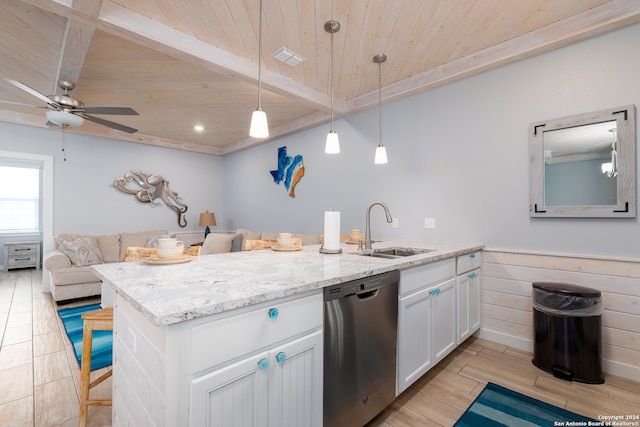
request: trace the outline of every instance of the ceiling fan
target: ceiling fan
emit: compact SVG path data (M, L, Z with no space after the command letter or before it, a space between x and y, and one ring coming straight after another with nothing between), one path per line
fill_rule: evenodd
M45 102L49 109L46 114L48 120L47 125L56 125L64 127L77 127L82 125L85 119L104 126L128 133L134 133L138 130L124 125L90 115L90 114L119 115L139 115L136 111L128 107L86 107L83 102L73 98L68 93L75 88L75 83L63 80L58 82L59 87L65 91L62 95L45 95L37 91L23 83L13 79L5 78L7 82L32 95Z

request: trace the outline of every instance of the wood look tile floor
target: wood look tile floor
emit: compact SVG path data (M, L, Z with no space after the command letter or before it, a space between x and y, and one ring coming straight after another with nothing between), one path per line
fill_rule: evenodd
M0 271L0 427L39 426L78 426L79 396L78 392L80 372L71 343L67 337L57 312L58 308L49 294L41 291L41 270L23 269L6 272ZM111 407L89 407L88 426L111 426ZM91 390L91 398L109 398L111 394L111 378ZM62 306L66 307L100 301L96 299ZM92 378L101 374L106 368L92 373Z
M577 413L597 419L598 415L640 415L640 383L616 376L606 375L604 385L590 385L557 379L533 366L530 353L485 340L470 338L401 395L366 427L452 426L489 381ZM56 312L57 308L50 295L41 292L41 270L13 270L7 273L0 272L0 426L77 426L79 369L73 351ZM88 426L111 426L111 407L90 407ZM107 398L111 393L111 379L100 385L93 396Z

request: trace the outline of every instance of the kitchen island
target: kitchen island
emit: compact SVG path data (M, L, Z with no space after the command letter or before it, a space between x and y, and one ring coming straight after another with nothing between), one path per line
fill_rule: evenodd
M185 264L169 265L148 265L142 262L96 265L93 271L114 291L114 362L113 425L223 425L231 418L243 417L247 422L236 425L322 425L322 340L323 306L322 287L396 270L404 270L480 251L481 245L392 241L374 243L374 248L391 247L427 248L432 251L408 257L389 259L354 255L355 246L344 244L342 254L319 254L319 246L304 246L301 251L284 252L267 250L201 256ZM231 405L231 396L243 396L242 405ZM282 401L282 396L292 397L293 401Z

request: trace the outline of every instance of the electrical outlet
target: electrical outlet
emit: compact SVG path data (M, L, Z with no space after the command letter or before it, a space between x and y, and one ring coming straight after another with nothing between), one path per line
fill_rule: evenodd
M393 218L392 221L392 228L399 228L399 219L397 218Z
M435 222L435 218L425 218L424 223L424 228L431 229L435 229L436 227Z

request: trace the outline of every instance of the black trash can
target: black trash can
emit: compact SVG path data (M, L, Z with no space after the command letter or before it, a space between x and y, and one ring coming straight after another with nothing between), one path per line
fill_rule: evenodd
M604 383L602 364L602 340L601 323L602 303L601 292L594 289L562 283L534 282L532 292L534 332L534 347L533 364L539 368L565 380L596 384Z

